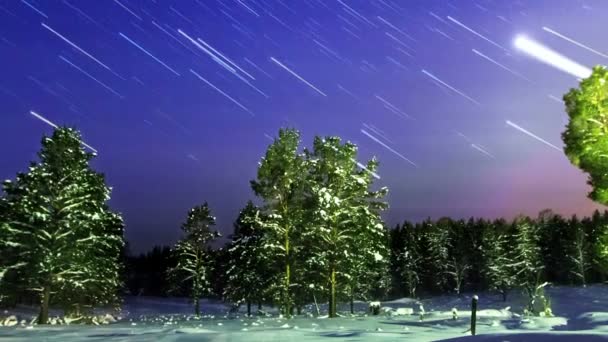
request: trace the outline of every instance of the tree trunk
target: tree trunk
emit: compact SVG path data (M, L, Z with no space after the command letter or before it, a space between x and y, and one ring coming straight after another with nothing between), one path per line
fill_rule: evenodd
M40 311L38 319L38 324L48 324L49 311L50 293L50 287L48 286L43 287L43 288L40 306Z
M353 314L354 314L354 296L351 295L350 302L350 313Z
M288 230L287 228L285 231L285 252L286 258L285 281L285 293L283 298L284 302L283 304L285 312L285 316L288 317L290 316L292 310L291 306L289 293L290 283L291 268L290 261L290 249Z
M262 303L260 302L258 302L258 311L261 311L262 309Z
M299 304L296 309L297 314L298 316L301 315L302 308Z
M336 303L336 273L335 268L333 265L331 268L331 277L330 281L331 287L330 298L329 317L336 317L337 306Z
M249 301L247 301L247 314L250 318L251 314L251 302Z
M507 300L507 291L505 290L504 289L501 293L503 298L503 302L506 302Z
M200 307L199 298L200 297L196 296L195 301L195 314L196 316L200 316Z

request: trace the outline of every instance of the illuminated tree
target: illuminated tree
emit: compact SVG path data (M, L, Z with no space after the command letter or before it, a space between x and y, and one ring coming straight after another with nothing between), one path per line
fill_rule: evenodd
M55 303L60 304L69 312L78 314L82 305L98 305L117 302L120 268L119 258L123 245L123 225L120 216L110 211L106 203L110 198L110 189L105 184L104 176L92 170L88 163L95 155L85 151L77 131L67 128L57 128L51 137L43 137L39 163L32 163L27 173L19 173L14 182L8 180L4 184L5 198L2 205L8 212L8 220L0 224L8 234L2 237L2 254L9 250L19 263L9 265L9 270L20 272L21 284L38 297L40 301L39 324L47 324L50 304Z
M215 217L213 217L207 203L202 204L204 205L192 208L189 212L186 222L182 225L182 229L185 235L176 245L174 249L178 262L176 267L170 270L170 273L180 281L187 282L190 290L190 294L194 302L196 316L200 315L200 307L199 302L202 295L211 292L209 275L212 262L211 258L207 250L208 243L221 235L217 232L210 229L215 225Z
M589 195L592 200L608 206L608 70L604 67L599 66L594 68L592 74L587 78L581 81L579 88L572 89L563 97L570 120L562 137L565 144L565 153L572 163L588 174L588 184L593 188Z

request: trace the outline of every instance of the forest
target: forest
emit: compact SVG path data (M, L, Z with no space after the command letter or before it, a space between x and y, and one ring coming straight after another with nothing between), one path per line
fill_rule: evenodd
M523 291L530 300L526 312L533 315L551 314L550 300L544 293L545 286L552 284L585 285L604 281L606 276L608 233L608 212L595 212L591 218L564 218L547 209L534 218L521 216L512 220L460 219L443 218L387 227L380 214L389 204L383 199L389 190L372 184L379 163L373 159L364 165L356 161L356 146L337 137L315 138L312 149L301 148L298 130L282 129L259 163L257 178L250 183L255 200L246 203L235 219L229 243L221 248L211 248L209 244L220 236L210 205L206 201L188 211L182 226L182 238L173 246L159 246L140 256L131 255L123 237L123 225L119 214L112 212L106 203L110 193L102 175L91 170L88 163L95 155L84 150L77 130L59 127L51 137L43 137L39 164L33 163L28 173L18 173L16 180L3 183L5 195L0 203L3 235L1 254L1 303L5 308L21 304L40 305L39 323L47 320L49 307L62 307L66 315L83 316L95 306L119 306L122 296L191 297L196 316L206 311L199 303L201 298L217 298L238 307L245 305L250 316L264 305L277 306L286 317L301 313L304 306L313 304L320 316L319 303L328 303L328 317L338 317L338 303L349 304L352 313L355 301L373 301L404 297L417 298L448 293L458 295L466 291L493 291L505 301L511 291Z

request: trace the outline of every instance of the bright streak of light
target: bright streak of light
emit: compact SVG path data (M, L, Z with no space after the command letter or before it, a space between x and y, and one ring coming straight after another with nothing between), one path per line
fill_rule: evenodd
M445 20L436 14L432 12L430 12L428 13L436 19L445 24L448 24Z
M409 70L406 66L405 66L393 58L389 56L386 56L386 59L398 67L402 69L410 71Z
M406 117L407 118L411 118L411 116L406 113L402 111L397 107L391 103L380 96L376 94L375 97L380 101L386 106L395 111L396 113Z
M418 167L418 165L413 162L409 159L404 156L390 147L363 129L359 130L371 139L399 157L404 160L416 167Z
M253 62L247 58L245 56L244 60L254 68L271 79L273 79L273 77Z
M423 69L421 71L432 79L438 82L449 89L456 93L460 95L477 105L481 106L481 104L477 101L457 89L446 83L429 72Z
M323 49L325 50L332 55L337 59L341 61L344 61L344 59L336 52L326 46L315 39L312 40Z
M204 52L208 55L217 63L232 73L236 74L236 70L230 66L214 54L208 49L203 46L198 42L184 32L180 29L178 29L178 33L179 33Z
M493 159L497 159L494 156L487 151L481 147L473 143L472 142L471 147L477 150L487 156Z
M361 168L365 170L370 173L373 177L379 180L382 178L378 175L378 174L374 172L369 170L366 166L361 163L357 161L356 160L356 164Z
M116 95L123 100L124 96L117 92L113 89L96 78L85 71L81 68L74 64L63 56L59 55L59 58L65 62L85 75L109 91Z
M540 61L579 78L586 78L590 76L592 72L589 68L577 63L570 59L556 52L537 42L522 35L520 35L515 38L514 44L516 48L522 51Z
M178 76L180 76L180 74L160 60L138 44L129 38L125 35L119 31L119 35L146 54L160 64L173 73Z
M505 122L510 126L535 139L539 141L556 150L561 152L562 150L558 147L545 140L534 134L514 123L508 120Z
M529 82L533 82L532 81L521 74L513 70L502 64L487 56L475 49L472 49L473 52L479 56L485 59L498 66L516 76L525 80Z
M237 2L247 9L249 12L253 13L256 17L260 17L260 15L251 8L245 4L245 3L240 0L237 0Z
M60 128L56 124L45 118L41 115L33 111L30 111L29 113L38 119L42 121L52 127L58 129L56 128ZM94 148L83 141L81 141L82 145L88 148L94 152L97 153L98 151Z
M117 74L109 67L105 64L77 45L44 23L41 23L42 26L54 34L74 48L76 49L94 61L101 66L120 78L124 80L124 78Z
M488 42L497 47L507 52L510 52L506 48L488 38L474 30L455 19L450 16L447 16L447 19L453 22L459 26L472 33Z
M366 23L367 23L373 27L377 28L378 26L356 11L352 8L346 4L341 0L337 0L338 2L344 6L347 10Z
M317 92L322 95L326 97L327 95L309 82L307 81L295 72L293 71L289 68L273 57L270 57L270 60L291 74L299 80L304 83Z
M42 16L48 19L48 17L45 13L38 9L28 2L24 0L21 0L21 2L29 7Z
M227 98L232 102L242 109L249 113L253 116L255 116L253 112L252 112L247 108L239 102L224 92L208 81L200 75L191 69L190 70L191 74L192 73L202 81Z
M415 42L417 41L412 37L406 33L395 26L391 23L385 19L379 16L377 16L377 18L388 26L392 28L407 38Z
M207 43L201 39L197 38L198 41L203 44L212 51L216 54L223 58L226 61L253 80L255 80L255 78L244 70L226 56L219 51L215 49Z
M120 6L128 12L139 20L142 21L143 19L132 11L127 7L123 4L117 0L114 0L114 2Z
M548 94L548 97L553 100L561 104L562 104L566 103L561 99L551 94Z
M409 53L401 48L399 47L395 48L402 53L409 57L414 58L414 56Z
M543 30L552 34L569 42L589 51L602 57L607 58L608 58L608 55L602 53L596 50L573 39L563 35L547 27L543 27Z
M389 139L384 133L377 128L372 125L370 125L363 123L363 126L368 129L374 133L378 135L390 143L395 143Z

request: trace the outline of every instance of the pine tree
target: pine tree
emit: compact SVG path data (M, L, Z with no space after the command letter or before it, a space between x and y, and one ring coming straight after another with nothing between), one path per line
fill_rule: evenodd
M421 265L423 272L423 279L422 283L426 291L442 292L446 289L449 258L448 250L449 242L448 232L449 226L449 222L446 218L435 223L429 218L421 223L416 229L420 231L420 252L422 256Z
M542 272L544 268L539 241L539 236L538 227L529 218L519 217L514 221L515 235L515 244L513 247L513 266L516 279L516 285L524 290L530 299L529 310L534 312L534 301L542 279Z
M206 201L203 205L194 207L189 211L186 222L182 225L182 229L185 235L174 247L175 254L178 261L176 267L170 270L171 275L177 278L180 282L184 281L189 284L190 294L195 306L195 315L200 316L200 306L199 302L201 296L211 292L209 275L211 266L213 261L208 252L207 248L209 243L221 235L217 232L210 229L215 225L215 217L213 217Z
M300 140L300 133L293 129L280 129L278 138L268 147L265 157L260 162L256 180L251 181L251 185L255 194L264 200L263 219L261 223L265 230L265 246L274 257L271 267L276 274L281 274L280 281L272 284L270 290L281 305L283 313L288 317L292 314L294 299L292 276L293 272L299 272L296 268L299 260L298 254L301 250L301 245L304 223L303 219L304 181L306 175L305 162L303 157L298 151ZM278 280L279 277L272 277Z
M329 317L337 317L337 302L340 289L340 283L351 284L350 293L351 299L362 287L369 272L374 272L374 262L385 263L388 256L385 239L385 230L378 212L385 208L386 204L380 200L388 191L385 187L377 191L369 191L372 184L372 173L377 169L378 163L374 160L369 161L365 169L358 169L356 159L357 147L349 142L342 144L340 139L336 137L321 138L316 136L313 145L313 150L306 152L310 173L307 183L311 197L315 199L313 226L320 241L317 249L323 257L321 261L327 272L330 294Z
M226 269L227 286L224 290L224 296L231 301L238 304L247 303L247 314L251 316L251 303L260 304L266 300L266 290L269 285L270 274L268 268L269 261L272 257L264 247L263 230L260 224L260 211L250 200L234 222L234 230L231 243L227 246L228 262Z
M450 279L453 286L453 289L459 296L464 285L465 279L472 266L471 259L475 250L473 244L468 228L473 228L473 224L468 226L462 220L460 221L447 220L448 234L448 257L447 270L446 272Z
M78 132L69 128L60 128L55 130L52 136L43 138L39 163L32 163L27 173L19 173L15 182L4 182L5 202L11 217L7 227L11 233L4 241L18 257L20 264L11 266L19 270L27 289L34 292L40 299L40 312L38 323L47 324L50 303L59 303L67 310L77 314L83 305L101 305L117 302L116 292L120 284L119 278L120 270L119 258L123 243L123 226L120 216L110 211L106 203L110 197L110 190L105 184L103 176L90 169L89 162L95 155L85 152Z
M484 277L490 289L499 291L503 297L503 301L506 301L509 290L513 288L516 283L516 279L512 264L513 264L512 256L510 252L512 244L508 237L507 224L502 220L498 220L493 223L493 229L487 230L484 235L483 240L483 257L484 261L483 270Z

